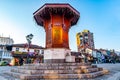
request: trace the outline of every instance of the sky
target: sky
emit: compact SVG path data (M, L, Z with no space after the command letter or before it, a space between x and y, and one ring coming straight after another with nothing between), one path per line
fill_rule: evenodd
M33 13L39 8L46 3L68 3L78 11L80 12L80 18L77 23L76 25L72 26L69 32L69 45L71 50L73 51L77 51L76 37L76 33L83 31L84 29L88 29L89 31L94 33L94 38L95 48L97 49L101 48L106 49L114 49L118 51L120 51L120 0L0 0L0 36L10 37L13 38L15 44L20 43L27 43L26 36L31 33L35 36L33 37L32 41L32 44L36 44L45 47L45 32L44 28L36 24L36 23L33 17Z

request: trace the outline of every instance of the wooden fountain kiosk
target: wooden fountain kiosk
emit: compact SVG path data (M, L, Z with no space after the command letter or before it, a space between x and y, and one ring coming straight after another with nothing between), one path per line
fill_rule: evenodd
M80 16L80 13L71 6L68 4L46 4L44 5L35 12L34 13L34 18L38 25L43 26L45 30L46 34L46 48L44 52L44 62L47 63L51 62L52 63L61 63L65 62L66 55L69 54L70 54L69 43L69 37L68 33L70 28L77 23L78 20Z

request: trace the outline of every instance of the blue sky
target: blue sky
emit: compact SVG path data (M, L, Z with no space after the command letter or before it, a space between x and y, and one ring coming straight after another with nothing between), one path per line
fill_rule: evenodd
M77 32L81 32L82 30L87 29L94 33L94 37L95 45L96 48L113 49L120 51L120 0L0 0L0 35L2 36L3 33L3 36L9 36L14 39L14 43L25 43L27 42L25 36L31 33L34 35L32 42L33 44L37 44L44 47L45 45L45 30L40 26L38 26L33 18L33 13L44 4L47 3L68 3L80 12L80 16L81 16L77 24L70 29L69 33L69 37L70 49L73 51L77 51L76 41L76 37L75 37Z

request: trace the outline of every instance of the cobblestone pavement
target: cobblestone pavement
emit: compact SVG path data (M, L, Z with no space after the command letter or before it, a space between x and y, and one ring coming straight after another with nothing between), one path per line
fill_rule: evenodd
M108 69L110 72L108 74L98 77L94 79L88 79L89 80L120 80L120 64L116 63L118 64L97 64L98 67L103 67L104 69ZM8 72L12 69L10 68L15 68L15 65L14 67L6 66L0 66L0 80L18 80L20 79L16 79L10 76L3 74L6 72ZM86 79L82 79L82 80L86 80ZM96 64L95 63L95 65L96 65Z
M106 75L96 78L95 80L120 80L120 63L115 63L117 64L97 64L98 67L103 67L105 69L109 70L110 72Z
M7 72L8 72L13 68L15 68L15 66L0 66L0 80L18 80L10 76L3 74Z

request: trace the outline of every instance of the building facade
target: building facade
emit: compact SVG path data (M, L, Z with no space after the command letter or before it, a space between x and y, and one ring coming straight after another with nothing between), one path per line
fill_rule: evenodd
M0 45L12 45L14 42L12 38L8 37L0 37Z
M28 45L26 44L13 44L12 51L12 53L16 54L20 54L22 57L22 54L31 54L31 55L36 53L39 54L44 54L44 48L40 46L31 44L29 47L29 52L28 49ZM14 55L13 54L13 56L14 56Z
M34 59L38 59L39 62L42 62L43 58L44 50L44 48L40 46L31 44L29 46L29 50L28 48L28 44L13 44L12 51L12 53L11 53L13 57L12 62L11 60L11 65L20 65L15 63L17 62L14 60L18 60L18 62L20 58L24 59L24 62L27 63L28 58L31 62L29 63L32 63L36 60Z
M0 37L0 61L3 60L5 60L9 62L12 58L11 54L11 50L12 50L11 46L14 42L12 38L8 37Z
M77 44L78 52L86 52L84 51L88 48L93 49L95 48L94 43L93 33L88 30L83 30L83 31L76 34Z

